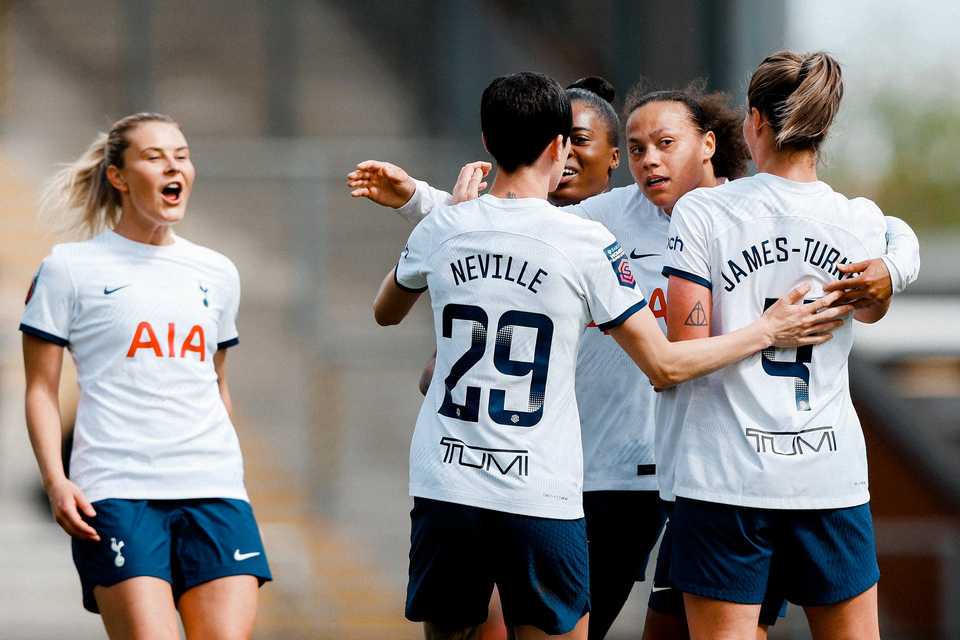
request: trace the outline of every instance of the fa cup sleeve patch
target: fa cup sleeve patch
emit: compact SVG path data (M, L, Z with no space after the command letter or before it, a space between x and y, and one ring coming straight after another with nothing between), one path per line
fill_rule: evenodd
M635 285L635 279L630 268L630 265L623 250L618 241L603 249L612 266L621 286L627 287L633 289Z

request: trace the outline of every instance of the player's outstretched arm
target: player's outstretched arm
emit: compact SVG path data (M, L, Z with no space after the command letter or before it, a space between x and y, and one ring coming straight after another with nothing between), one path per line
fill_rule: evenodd
M396 208L401 207L407 203L415 193L416 185L413 179L401 168L395 165L385 162L373 160L368 160L358 164L356 170L348 174L348 185L354 190L350 192L352 197L365 197L380 205Z
M476 161L467 164L462 168L455 186L453 195L433 187L425 182L412 179L402 168L381 161L369 160L358 165L357 170L348 174L348 185L355 188L350 194L354 197L366 197L381 205L392 207L404 218L415 225L438 206L454 204L478 197L480 191L486 188L488 184L483 180L493 168L490 162Z
M395 275L396 267L390 271L382 282L374 303L374 316L377 323L382 326L388 326L398 324L404 319L422 294L403 290L396 284Z
M63 356L63 347L28 334L23 334L23 349L26 378L26 399L25 403L27 426L32 446L39 465L44 490L48 495L55 520L68 534L79 539L97 541L101 538L94 529L80 518L79 510L89 517L96 517L96 512L80 488L65 476L61 455L62 429L59 406L59 385Z
M821 344L833 337L829 332L844 324L840 316L853 312L853 306L830 307L840 296L839 291L807 304L796 304L811 287L805 283L779 299L756 321L748 326L725 335L670 343L662 333L648 306L631 316L623 323L610 330L611 334L649 378L655 387L664 388L716 371L751 354L771 346L786 347Z

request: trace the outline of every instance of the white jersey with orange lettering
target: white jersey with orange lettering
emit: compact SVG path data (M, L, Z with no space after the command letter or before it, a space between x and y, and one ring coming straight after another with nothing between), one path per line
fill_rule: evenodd
M539 199L503 200L487 195L453 207L439 207L416 226L397 268L396 283L412 292L430 289L438 343L436 369L417 422L410 453L410 495L513 513L561 519L582 518L582 484L583 464L574 380L579 342L590 321L604 331L618 325L646 305L622 247L602 225L567 214Z
M175 236L172 245L157 246L131 241L109 230L87 241L57 245L44 261L32 284L20 325L21 331L68 348L75 362L80 392L69 475L91 501L106 499L182 499L215 497L247 500L238 438L222 401L213 360L216 352L239 342L235 322L240 296L239 276L233 263L221 254Z
M582 337L577 363L576 390L582 427L582 440L584 452L584 491L654 491L658 489L659 457L655 460L655 409L658 397L646 376L608 333L591 326ZM640 287L646 293L650 308L665 333L667 277L661 274L670 217L645 198L637 185L633 184L591 197L578 204L560 208L584 218L602 223L619 241Z
M863 434L849 395L847 361L853 338L852 322L848 322L825 344L788 349L768 348L693 383L690 400L683 419L676 465L675 494L687 498L758 508L793 509L844 508L868 502L867 467ZM763 173L711 189L698 189L684 196L674 209L667 245L666 274L686 278L712 290L711 333L717 335L732 332L755 321L768 305L800 283L812 284L807 300L822 296L823 285L842 276L836 265L879 257L885 250L886 223L877 205L866 199L849 200L822 182L799 183Z

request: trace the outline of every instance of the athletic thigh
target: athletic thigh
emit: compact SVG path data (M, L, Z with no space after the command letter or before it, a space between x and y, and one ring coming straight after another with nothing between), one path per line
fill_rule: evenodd
M259 584L256 576L248 575L233 575L204 582L184 592L178 602L178 607L188 640L195 638L206 640L237 640L252 637L257 612Z
M108 636L112 640L179 640L180 635L171 587L168 581L150 576L143 576L126 579L110 586L96 585L92 590Z
M875 585L865 591L847 600L829 605L803 607L805 612L814 640L828 640L834 638L856 638L860 640L880 640L877 598L877 586Z

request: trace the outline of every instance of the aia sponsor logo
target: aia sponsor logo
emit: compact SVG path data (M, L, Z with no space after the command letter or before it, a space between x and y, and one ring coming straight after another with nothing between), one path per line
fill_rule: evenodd
M126 357L135 358L140 350L145 350L159 358L172 358L176 357L185 358L189 352L198 354L201 362L205 361L205 338L203 328L196 324L189 330L177 350L177 329L175 323L168 323L167 329L167 349L165 353L150 322L143 321L138 324Z

